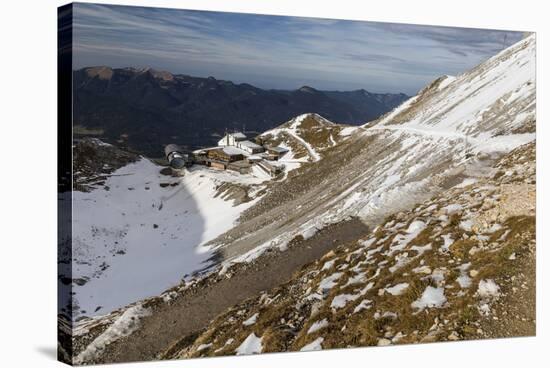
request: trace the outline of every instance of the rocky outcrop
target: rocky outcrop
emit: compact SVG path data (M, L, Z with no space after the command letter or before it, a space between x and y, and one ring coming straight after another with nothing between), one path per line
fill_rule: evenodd
M86 138L76 142L73 147L73 189L79 191L88 191L94 187L101 187L104 183L107 177L116 170L139 159L139 155L128 152L94 138Z

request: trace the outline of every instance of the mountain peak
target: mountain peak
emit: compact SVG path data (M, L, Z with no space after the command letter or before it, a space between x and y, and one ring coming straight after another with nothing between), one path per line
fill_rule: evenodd
M113 69L107 66L97 66L95 67L90 67L85 69L87 75L91 78L97 77L102 80L110 80L113 75Z
M415 96L405 102L377 122L379 126L392 126L400 125L399 129L420 134L468 139L468 144L477 144L479 149L493 150L501 150L520 143L529 141L534 135L536 117L534 106L536 96L535 79L535 38L528 37L511 46L469 71L456 77L445 75L438 78L426 86ZM463 91L476 91L474 95ZM506 134L514 137L505 138ZM515 119L509 118L516 115Z
M297 91L305 93L317 93L318 91L312 87L305 85L301 87L300 87Z
M357 91L366 96L368 96L372 94L368 91L362 88L363 89L361 89Z
M170 72L161 70L157 70L152 68L148 68L143 72L147 72L154 77L154 78L159 79L166 81L170 81L174 80L174 76Z
M336 145L348 137L341 133L345 126L333 123L316 113L304 113L293 118L283 124L260 135L260 139L269 146L281 145L289 150L289 155L286 157L291 159L295 167L304 162L316 162L320 160L324 151Z
M172 141L174 135L181 138L180 144L195 147L212 145L218 141L211 134L222 132L229 126L241 129L244 124L249 131L263 132L306 112L317 112L329 119L343 123L358 124L378 117L398 104L400 99L379 101L349 92L321 91L309 86L303 86L298 90L267 90L245 83L236 84L226 80L177 74L151 68L141 68L129 67L121 68L95 67L95 68L75 70L76 92L80 105L75 118L91 128L102 128L105 140L118 141L121 134L129 134L133 137L129 142L131 148L147 155L154 156L161 150L162 142ZM182 134L182 127L196 130L197 134L190 135ZM165 123L153 124L152 120Z
M287 127L293 130L300 129L305 129L318 128L326 126L335 126L336 124L317 113L312 112L308 112L297 116L293 118L278 127Z

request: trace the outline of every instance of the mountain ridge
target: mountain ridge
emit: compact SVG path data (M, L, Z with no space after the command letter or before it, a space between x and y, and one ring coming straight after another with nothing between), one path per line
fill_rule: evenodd
M374 119L396 106L408 96L401 94L366 94L358 91L344 92L333 91L325 92L306 86L290 91L258 88L246 83L237 84L212 77L204 78L155 70L151 68L112 68L101 66L74 70L75 108L73 125L85 128L78 131L95 130L100 132L101 138L110 143L153 157L160 156L163 144L174 143L193 149L213 145L225 130L246 130L253 134L258 134L303 113L314 111L336 122L358 124Z

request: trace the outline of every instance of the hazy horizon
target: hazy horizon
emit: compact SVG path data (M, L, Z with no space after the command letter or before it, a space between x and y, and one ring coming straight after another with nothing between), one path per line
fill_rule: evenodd
M169 70L163 69L158 69L151 66L138 67L130 66L123 66L115 67L108 65L89 65L73 69L73 71L78 71L84 69L90 68L94 68L107 67L113 69L135 69L137 70L152 69L159 72L168 72L175 76L179 75L183 75L191 77L202 78L213 78L219 81L231 82L238 85L241 84L248 84L253 86L264 90L285 91L292 91L297 90L303 87L309 87L322 92L350 92L357 91L363 89L370 93L376 93L383 94L389 92L378 92L365 89L367 88L343 89L326 89L318 88L312 85L301 85L294 88L275 88L261 87L252 83L244 81L236 81L223 78L219 78L215 76L211 75L192 75L188 73L176 73ZM403 92L395 92L395 94L401 93L406 94Z
M443 74L455 75L465 72L522 38L522 32L326 19L142 7L75 3L73 15L74 69L93 66L150 68L198 77L212 77L237 83L247 83L263 89L294 90L306 85L319 90L349 91L363 89L375 93L402 93L413 95L428 83Z

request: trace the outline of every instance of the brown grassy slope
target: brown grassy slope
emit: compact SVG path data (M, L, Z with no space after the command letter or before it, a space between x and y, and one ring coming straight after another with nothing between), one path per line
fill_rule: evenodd
M343 245L298 272L291 281L231 308L211 322L210 326L191 345L174 342L175 348L167 350L163 358L229 355L252 333L261 338L262 352L299 350L319 338L323 349L347 347L535 335L535 143L515 149L498 163L493 177L462 187L454 187L407 212L400 212L389 217L369 237L350 245ZM418 308L423 295L434 291L442 293L444 301ZM398 296L391 287L400 284L408 284ZM256 323L246 325L242 323L257 313ZM314 324L325 326L315 331L309 331ZM335 280L332 286L328 281L331 276Z
M283 144L291 148L295 159L311 160L307 150L303 144L289 133L289 130L311 145L317 152L321 153L325 150L334 146L345 138L340 135L341 130L346 126L344 125L336 124L329 121L317 114L307 114L295 128L292 128L295 119L293 119L283 124L272 132L268 132L259 138L262 144L269 146L277 146Z

